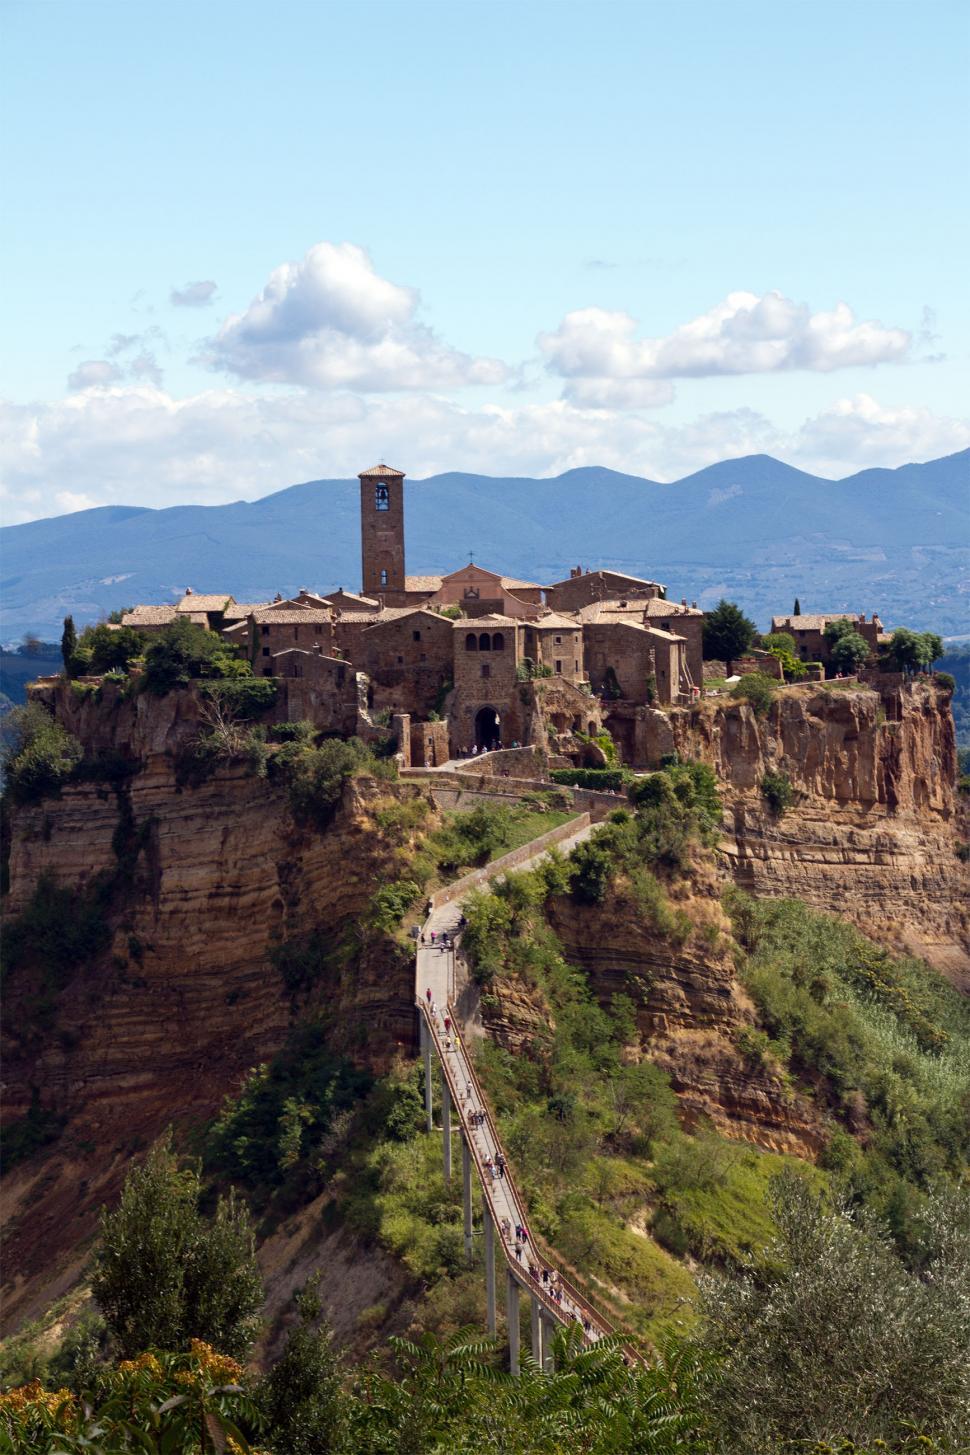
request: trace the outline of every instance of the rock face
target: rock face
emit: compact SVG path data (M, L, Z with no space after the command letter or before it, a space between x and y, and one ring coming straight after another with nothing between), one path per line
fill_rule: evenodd
M781 693L764 719L744 703L705 704L669 717L677 752L709 762L718 774L726 812L724 849L737 883L756 894L800 897L817 908L845 915L875 939L923 956L959 984L970 990L970 875L957 853L961 838L955 789L956 747L948 693L929 681L897 682L879 690L809 686ZM788 774L796 794L794 805L779 817L770 810L759 787L768 772Z
M43 974L24 966L6 990L5 1117L13 1121L34 1104L67 1120L64 1134L45 1159L40 1190L35 1162L13 1170L3 1183L7 1221L6 1270L15 1285L5 1302L7 1319L16 1317L34 1276L43 1273L47 1296L55 1285L59 1258L93 1231L96 1208L117 1189L131 1154L147 1146L169 1122L187 1124L209 1117L247 1071L279 1049L295 1016L316 1003L332 1014L336 1041L349 1054L380 1069L414 1037L412 964L387 940L327 963L313 984L292 989L270 959L272 943L318 931L335 946L345 927L358 921L379 879L393 876L390 849L372 817L389 795L419 791L364 779L350 780L332 826L324 833L301 829L290 815L284 790L232 765L195 789L178 789L170 757L153 754L124 791L83 783L16 815L10 862L9 914L22 909L42 874L50 871L61 885L83 890L99 872L117 875L119 846L129 861L126 882L110 901L111 946L67 978L45 1019L38 1023Z

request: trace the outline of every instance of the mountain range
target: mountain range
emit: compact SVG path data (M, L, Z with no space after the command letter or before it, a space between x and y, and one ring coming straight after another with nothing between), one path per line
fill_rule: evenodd
M905 624L955 637L970 633L970 450L926 463L863 471L838 481L823 480L763 454L725 461L668 484L599 467L576 468L552 479L502 478L455 472L407 482L406 491L408 573L449 572L469 559L516 577L551 583L576 565L617 568L666 582L669 595L709 606L725 595L737 601L764 628L772 612L788 612L796 595L803 610L879 611L886 625ZM323 479L297 484L252 502L159 509L112 505L5 528L0 534L4 571L0 632L8 643L28 631L56 638L67 613L80 625L135 602L164 602L180 596L185 587L231 593L239 600L259 600L309 587L322 590L359 585L358 481Z

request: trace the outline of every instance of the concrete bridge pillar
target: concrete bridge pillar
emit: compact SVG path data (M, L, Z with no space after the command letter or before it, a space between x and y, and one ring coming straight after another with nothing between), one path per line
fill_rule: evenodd
M519 1309L519 1284L509 1268L507 1272L507 1318L510 1364L510 1372L514 1375L520 1374L520 1332Z
M490 1335L495 1336L497 1328L496 1305L495 1229L495 1225L488 1205L483 1199L483 1214L487 1308L487 1328Z
M443 1161L444 1179L450 1182L452 1169L451 1120L451 1099L443 1066L441 1074Z
M473 1219L471 1170L472 1164L471 1154L466 1135L462 1133L461 1143L462 1149L463 1222L464 1240L466 1257L471 1264L472 1258Z
M555 1322L544 1313L541 1317L542 1329L541 1337L542 1347L542 1368L549 1373L554 1372L555 1365L552 1340L555 1329Z
M531 1330L531 1348L533 1358L540 1367L544 1367L543 1350L545 1329L540 1302L537 1295L533 1293L530 1298Z
M432 1046L431 1037L422 1011L420 1024L421 1044L424 1066L424 1084L426 1127L428 1134L433 1130L432 1056Z

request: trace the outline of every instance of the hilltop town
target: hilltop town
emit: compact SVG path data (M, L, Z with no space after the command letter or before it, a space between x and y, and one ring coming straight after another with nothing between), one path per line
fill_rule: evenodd
M499 748L537 747L543 754L580 756L593 767L603 765L595 740L606 730L630 765L650 762L658 712L694 703L705 692L704 614L693 601L669 599L665 584L612 570L574 568L566 579L547 584L511 578L472 561L444 575L407 575L405 556L405 474L383 463L360 473L361 590L338 589L322 594L304 588L293 598L251 603L237 602L230 594L189 589L174 605L142 604L122 614L117 625L155 634L183 619L220 634L258 675L278 682L278 710L285 720L307 720L320 730L365 736L376 723L394 722L399 749L407 766L438 766L450 759ZM820 678L830 653L825 626L846 615L776 617L771 630L792 636L803 676ZM850 619L873 653L887 640L877 615ZM764 652L737 663L738 669L784 676L778 658Z

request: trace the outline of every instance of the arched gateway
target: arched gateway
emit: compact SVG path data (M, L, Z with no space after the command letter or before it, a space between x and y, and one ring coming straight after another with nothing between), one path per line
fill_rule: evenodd
M490 750L501 746L500 718L498 713L493 707L487 706L481 708L477 713L475 719L475 741L480 750Z

